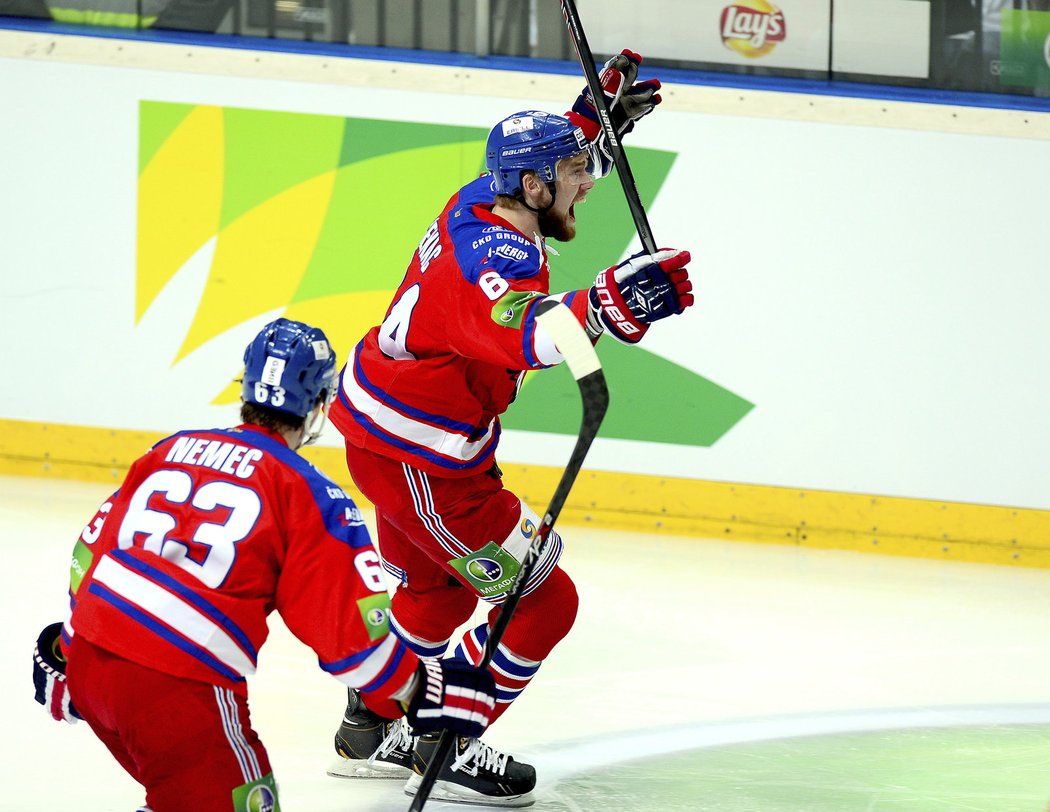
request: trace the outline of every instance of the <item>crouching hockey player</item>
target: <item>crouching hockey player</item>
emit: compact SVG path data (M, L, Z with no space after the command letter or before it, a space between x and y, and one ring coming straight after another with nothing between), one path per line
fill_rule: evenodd
M560 364L563 356L536 321L536 305L550 295L546 239L569 241L576 235L575 210L608 167L594 111L586 91L566 117L539 111L522 111L498 123L487 138L487 173L458 190L425 234L383 320L351 350L330 417L345 439L348 468L356 484L376 508L379 548L385 568L396 579L390 621L393 632L421 658L445 656L456 630L469 621L480 599L488 603L491 624L540 523L539 516L504 486L495 459L501 415L513 400L526 371ZM629 345L639 341L653 322L680 313L693 302L685 252L669 249L632 258L598 274L593 287L551 296L567 305L595 341L605 331ZM571 579L558 565L563 541L552 532L489 667L497 689L496 719L524 689L573 624L579 599ZM352 691L334 743L340 757L328 771L334 776L407 778L406 792L414 794L438 741L435 735L417 737L362 694ZM470 736L460 738L452 760L441 770L431 798L511 807L531 804L536 770ZM612 104L614 123L623 135L659 102L659 81L634 83L640 58L627 50L607 64L601 80ZM455 648L454 659L480 664L489 624L469 630Z
M83 532L73 554L70 620L45 627L34 651L35 698L58 720L84 719L128 773L144 786L151 812L246 812L281 808L265 748L250 724L246 685L267 635L267 615L275 608L293 634L317 652L320 667L354 690L387 719L406 717L417 732L447 728L465 736L481 735L494 712L493 678L462 661L422 661L388 627L389 600L383 571L356 506L343 491L295 452L318 436L335 389L335 356L322 330L280 318L265 327L246 349L240 425L232 429L185 430L158 443L132 466L123 483Z

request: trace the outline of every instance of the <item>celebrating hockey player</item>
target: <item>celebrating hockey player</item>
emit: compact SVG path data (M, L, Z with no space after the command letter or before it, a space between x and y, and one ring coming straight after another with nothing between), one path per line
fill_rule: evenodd
M335 388L335 356L322 330L281 318L265 326L245 350L240 426L231 429L186 430L159 442L132 466L122 485L85 529L73 553L70 620L44 628L34 653L35 696L59 720L84 719L123 767L144 787L151 812L243 812L280 809L266 750L250 725L245 677L255 672L257 653L267 637L266 615L275 608L291 631L317 653L322 668L353 689L384 718L407 717L416 731L448 728L466 736L481 734L494 711L493 678L460 660L428 661L424 664L387 626L389 602L383 571L357 508L341 489L295 452L318 435ZM60 806L76 806L73 795Z
M420 657L437 658L447 653L454 631L469 620L480 598L490 604L492 621L540 524L540 516L504 487L495 460L501 416L515 397L526 371L558 365L563 356L535 320L536 304L549 297L549 270L545 239L572 240L577 228L575 210L610 166L601 148L595 112L586 90L566 117L539 111L522 111L497 123L487 139L487 173L457 191L423 236L384 319L351 350L330 417L345 438L348 468L356 484L377 509L378 544L385 568L396 580L390 619L392 630ZM569 307L595 341L604 331L629 345L641 340L653 322L681 312L693 302L684 251L669 249L633 258L599 273L593 287L552 296ZM524 689L555 646L572 628L578 606L575 586L558 564L563 541L552 532L490 666L497 688L496 719ZM335 742L340 757L329 774L350 777L407 777L406 792L414 795L438 737L416 738L363 695L353 691ZM461 737L451 763L442 770L432 795L434 799L512 806L529 805L536 778L534 769L474 738ZM635 83L640 57L626 50L608 63L602 75L617 129L624 134L660 101L658 80ZM453 656L476 664L481 661L488 623L466 632Z

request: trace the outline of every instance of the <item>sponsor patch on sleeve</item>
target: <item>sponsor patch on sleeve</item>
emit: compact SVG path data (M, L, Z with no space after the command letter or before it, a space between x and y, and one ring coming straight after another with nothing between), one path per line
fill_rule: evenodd
M278 798L276 784L272 772L259 779L234 788L232 792L232 809L236 812L280 812L281 808Z
M523 314L529 302L544 295L537 291L528 291L512 290L503 296L493 307L491 312L493 321L498 325L514 329L521 329Z
M384 592L359 599L357 605L363 622L371 641L376 641L386 636L389 631L389 622L388 617L390 605L390 596Z
M82 542L79 539L73 551L71 560L70 577L70 591L76 595L82 581L91 565L93 558L93 553L89 547Z

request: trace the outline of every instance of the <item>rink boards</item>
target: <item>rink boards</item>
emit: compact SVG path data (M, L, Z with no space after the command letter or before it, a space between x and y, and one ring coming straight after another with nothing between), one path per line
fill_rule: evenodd
M1050 498L1043 476L1050 449L1045 419L1050 383L1035 372L1030 348L1050 345L1044 246L1028 214L1041 211L1050 181L1050 113L893 96L863 98L766 88L709 87L672 73L661 110L641 124L627 143L658 242L693 249L699 305L684 318L660 324L637 350L601 342L614 404L562 519L612 527L1041 567L1050 566ZM457 181L478 171L481 140L490 121L518 108L567 106L581 84L572 73L325 55L8 31L0 32L0 91L11 119L35 124L0 131L0 153L10 157L0 219L5 225L6 328L33 348L9 355L0 413L0 473L60 476L112 482L150 442L185 426L226 426L235 420L237 360L250 334L278 314L324 325L342 356L385 308L415 242ZM499 456L510 486L541 510L571 449L578 409L575 392L548 372L531 376L507 418ZM601 223L553 259L559 289L587 286L594 273L638 248L612 180L579 213ZM330 430L310 455L346 485L338 437ZM257 154L272 155L273 165L251 164Z

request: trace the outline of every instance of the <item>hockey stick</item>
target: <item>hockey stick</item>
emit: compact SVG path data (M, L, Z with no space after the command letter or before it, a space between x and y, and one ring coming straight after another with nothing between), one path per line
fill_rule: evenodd
M580 390L583 407L581 426L574 449L536 534L530 545L487 638L480 668L488 667L494 652L507 628L537 561L545 548L547 539L575 481L590 447L597 434L608 406L609 396L604 374L594 348L581 325L566 306L552 301L537 303L537 321L552 338L563 356ZM445 763L449 759L456 736L447 730L442 732L434 755L427 767L408 812L421 812Z
M610 155L615 166L641 243L647 253L652 254L658 250L645 211L642 204L628 160L613 125L609 108L594 61L593 56L587 41L574 0L560 0L569 35L572 40L584 73L600 123L606 139Z

